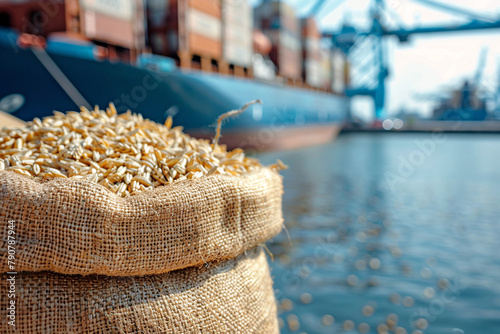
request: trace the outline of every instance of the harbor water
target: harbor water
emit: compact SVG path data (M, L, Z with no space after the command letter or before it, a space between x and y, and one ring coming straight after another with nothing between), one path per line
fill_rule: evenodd
M271 264L283 333L404 333L425 334L500 333L500 153L500 137L493 135L429 134L342 134L333 144L300 150L259 154L259 158L268 164L280 158L291 167L283 172L285 190L283 207L286 229L267 246L274 258Z

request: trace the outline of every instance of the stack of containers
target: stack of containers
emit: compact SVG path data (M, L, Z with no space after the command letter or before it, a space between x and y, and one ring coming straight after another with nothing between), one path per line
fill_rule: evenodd
M271 60L277 65L279 75L284 78L293 81L301 81L302 73L302 52L299 22L292 7L281 1L270 1L263 3L255 9L255 26L270 38L273 45L270 55Z
M304 60L303 63L303 79L306 84L315 88L321 88L323 83L322 80L321 68L322 64L321 51L320 45L321 35L318 29L316 21L313 17L300 19L302 35L302 49L303 47L302 55Z
M132 59L145 48L145 22L144 3L140 0L118 0L111 2L87 0L68 0L66 17L68 21L68 30L80 33L90 39L106 43L110 45L122 47L130 50L130 55Z
M222 27L221 22L221 6L219 0L163 0L165 4L158 0L148 0L148 22L153 23L150 27L150 40L155 53L179 58L181 67L191 67L193 58L200 58L201 68L208 71L212 70L212 63L220 61L222 55L221 36Z
M234 74L240 76L246 75L244 71L247 68L247 75L250 70L251 72L253 51L253 9L249 4L247 0L222 0L222 46L223 58L226 63L234 66Z
M337 94L344 94L345 90L346 82L346 67L345 56L343 52L338 49L334 49L331 54L332 81L331 84L332 91Z

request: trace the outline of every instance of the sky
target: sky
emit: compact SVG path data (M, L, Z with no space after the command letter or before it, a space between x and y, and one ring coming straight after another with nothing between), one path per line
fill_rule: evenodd
M408 43L401 44L391 37L386 39L386 48L389 61L390 75L387 82L387 113L389 117L396 115L401 109L417 112L423 116L430 116L436 101L424 99L423 95L437 94L459 88L464 81L475 76L482 50L486 53L486 63L480 85L493 92L497 87L500 67L500 29L480 32L458 32L413 36ZM469 21L465 16L452 14L419 4L417 0L385 0L388 9L387 22L393 27L402 26L406 28L429 26L448 26ZM316 16L322 31L337 31L343 23L347 22L361 28L368 27L368 17L371 0L328 0ZM442 3L465 9L469 12L500 19L500 0L482 0L473 2L469 0L434 0ZM353 113L362 119L370 120L374 114L371 100L363 97L353 99ZM313 0L284 0L295 7L299 16L307 15L308 10L314 2ZM260 0L250 0L255 6Z

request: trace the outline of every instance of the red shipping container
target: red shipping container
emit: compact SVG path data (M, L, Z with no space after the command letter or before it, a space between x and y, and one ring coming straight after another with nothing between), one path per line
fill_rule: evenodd
M278 69L278 74L283 77L294 80L298 80L301 79L302 73L302 60L299 40L292 37L286 31L272 30L263 32L271 39L273 46L270 55L271 60L275 63Z
M33 34L46 36L52 32L59 32L65 30L65 6L63 0L44 1L36 0L26 1L0 1L0 12L2 15L2 26L7 26L18 30L23 33Z
M149 31L150 42L155 52L163 55L185 57L189 58L194 55L214 59L220 59L222 54L221 35L222 30L221 23L221 6L219 0L164 0L168 5L167 9L163 9L166 18L164 24L160 24L162 20L158 13L152 10L164 7L157 3L160 0L155 0L150 7L152 11L148 13Z
M80 12L80 32L87 37L91 39L126 48L133 50L141 50L145 48L145 14L143 1L139 0L116 0L112 2L106 2L91 0L80 0L79 4Z

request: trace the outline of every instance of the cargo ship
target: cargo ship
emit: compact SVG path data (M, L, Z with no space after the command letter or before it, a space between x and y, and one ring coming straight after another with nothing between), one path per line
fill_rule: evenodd
M141 1L66 1L28 1L2 4L0 10L0 61L0 110L24 120L50 115L53 110L76 110L81 104L90 108L96 105L104 106L112 101L120 113L129 109L157 122L163 122L171 115L175 125L182 125L189 134L209 139L213 136L215 119L223 112L240 108L250 100L261 99L263 105L254 105L246 112L224 124L222 142L229 146L257 149L284 149L323 143L334 139L347 117L351 101L340 92L333 92L329 81L321 77L321 66L325 64L320 52L313 52L315 57L304 63L300 37L306 37L308 48L317 48L317 42L312 42L306 30L300 30L300 21L290 19L289 8L281 2L272 3L262 19L262 32L256 32L255 18L246 18L234 29L223 29L236 16L255 12L245 1L234 1L234 7L244 4L244 8L222 8L219 1L201 0L150 1L144 8ZM271 37L269 56L255 53L255 38L259 34ZM271 18L284 16L283 11L289 15L286 27ZM285 29L296 29L294 35ZM305 31L305 35L290 38ZM119 7L111 9L112 2Z

